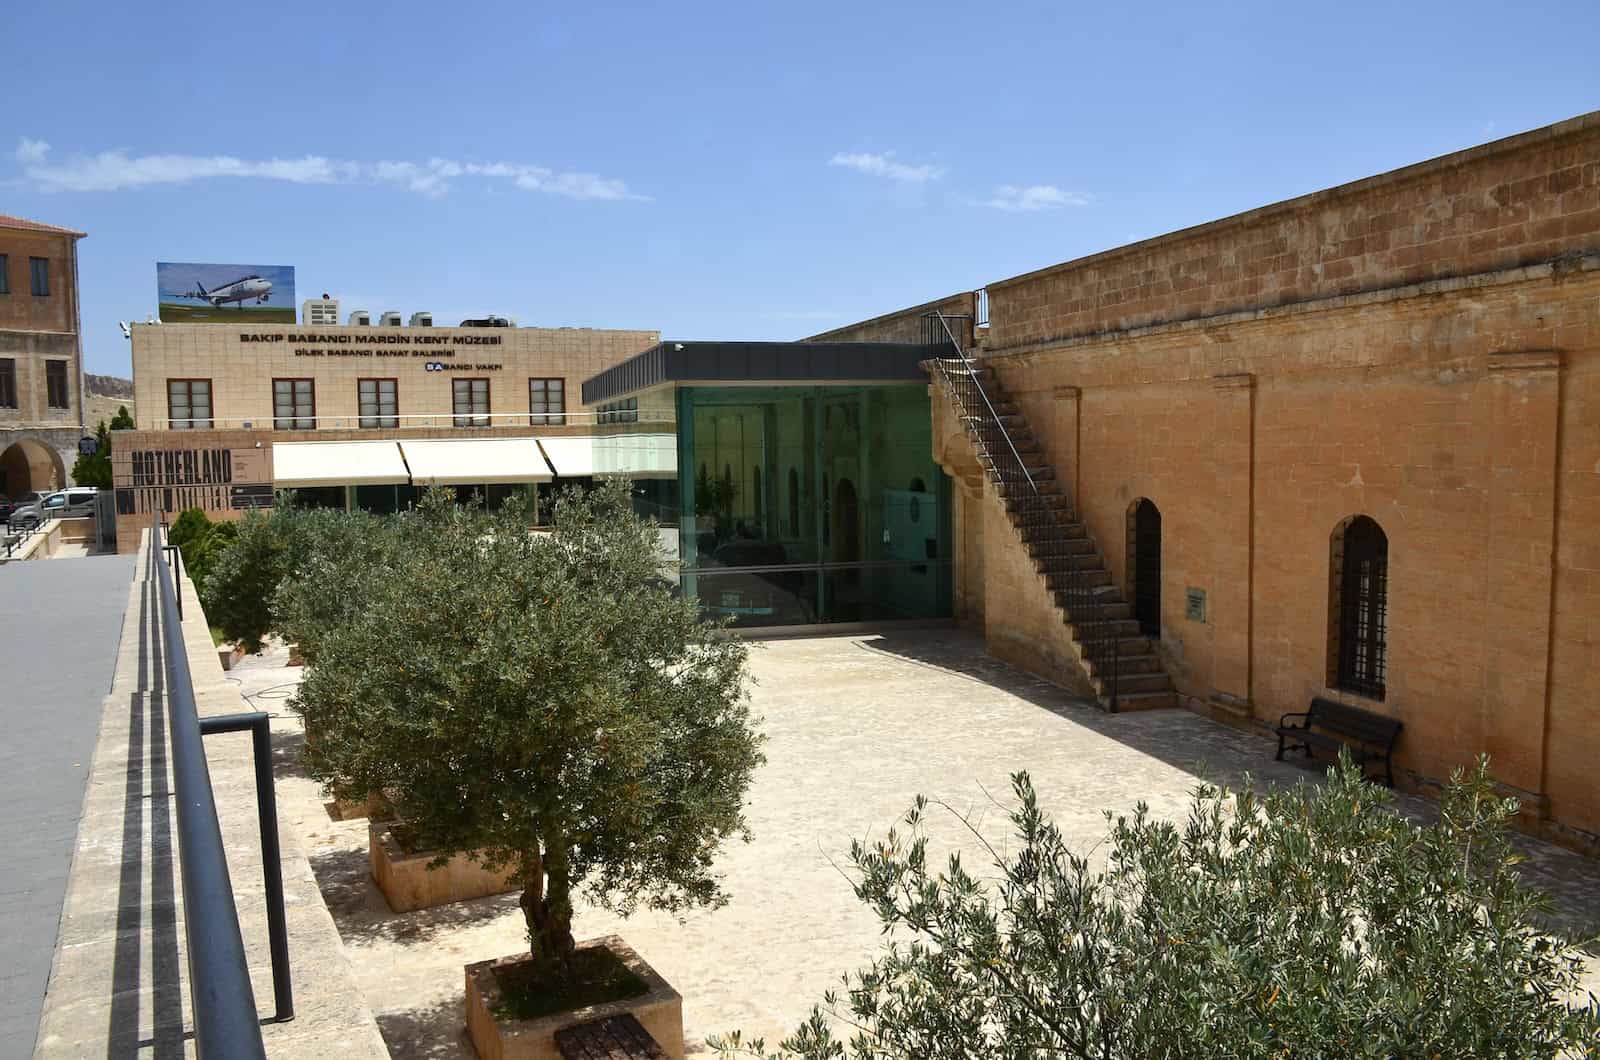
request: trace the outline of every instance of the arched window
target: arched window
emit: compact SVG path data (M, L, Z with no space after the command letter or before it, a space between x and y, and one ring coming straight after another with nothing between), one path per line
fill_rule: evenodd
M1365 515L1346 520L1335 530L1331 542L1329 632L1329 685L1379 700L1385 697L1386 681L1387 581L1387 538L1380 525Z

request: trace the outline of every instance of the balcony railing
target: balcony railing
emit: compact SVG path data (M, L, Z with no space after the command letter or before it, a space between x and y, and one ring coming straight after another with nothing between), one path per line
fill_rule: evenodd
M628 424L658 424L670 427L677 422L672 410L628 410L614 411L582 410L562 412L448 412L381 416L333 415L293 418L296 424L310 423L313 430L398 430L447 428L458 429L480 429L488 427L601 426ZM274 429L274 417L269 414L249 417L155 419L151 430L181 430Z

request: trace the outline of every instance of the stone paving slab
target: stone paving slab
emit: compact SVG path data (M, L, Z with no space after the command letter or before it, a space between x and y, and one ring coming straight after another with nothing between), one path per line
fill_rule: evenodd
M921 792L976 816L983 836L1004 844L1007 821L992 799L1008 800L1011 771L1029 769L1043 805L1077 849L1088 850L1105 834L1102 810L1129 811L1142 799L1160 817L1181 817L1199 777L1236 784L1247 772L1273 784L1319 779L1320 773L1273 760L1274 744L1181 710L1111 715L987 656L978 637L943 631L771 641L753 652L754 704L770 743L750 794L751 844L733 844L718 863L733 900L722 910L690 914L680 923L669 915L641 913L628 920L580 904L575 926L580 937L620 933L683 994L688 1052L704 1055L704 1035L736 1029L774 1039L790 1032L842 973L865 964L881 945L877 920L855 900L843 871L851 839L885 833ZM367 821L334 821L297 759L303 736L283 699L304 671L284 666L287 653L280 648L242 661L230 674L254 707L273 711L284 825L303 842L359 980L394 1057L472 1057L463 1031L462 965L522 950L525 930L514 894L400 915L390 913L367 872ZM1600 921L1600 864L1543 842L1523 841L1530 877L1553 896L1564 923ZM978 844L954 820L935 812L929 819L933 853L961 850L968 865L983 861ZM1432 804L1402 795L1402 811L1427 818Z
M18 562L0 567L0 722L6 734L0 745L0 850L0 937L7 953L0 974L0 1060L31 1055L48 978L102 702L111 681L134 559L109 556L66 562Z

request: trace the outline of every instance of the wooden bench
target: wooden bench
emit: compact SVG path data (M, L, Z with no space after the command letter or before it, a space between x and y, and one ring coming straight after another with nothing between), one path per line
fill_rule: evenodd
M655 1040L632 1015L626 1014L585 1023L559 1031L554 1035L560 1055L568 1060L667 1060L667 1055Z
M1353 761L1365 771L1366 764L1381 761L1384 767L1386 783L1393 788L1392 751L1403 726L1402 722L1376 713L1321 697L1313 697L1308 712L1284 714L1277 729L1279 744L1276 758L1281 761L1286 750L1303 749L1307 758L1312 757L1312 747L1320 747L1335 751L1341 748L1348 749ZM1299 724L1290 724L1290 719L1302 719Z

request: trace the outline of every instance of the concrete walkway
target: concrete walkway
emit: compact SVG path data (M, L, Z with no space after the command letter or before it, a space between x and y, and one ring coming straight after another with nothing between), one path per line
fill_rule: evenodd
M68 562L16 563L0 569L0 724L5 728L0 750L0 846L8 855L0 860L0 939L4 939L5 957L0 962L0 1060L31 1055L50 968L88 772L105 697L110 686L134 564L133 557L103 556Z
M104 1056L173 1060L195 1054L188 968L184 956L186 926L169 749L165 638L152 567L147 550L138 556L138 577L123 589L127 614L110 694L99 697L99 725L66 892L50 980L31 1051L38 1060ZM376 1060L387 1057L377 1026L353 977L308 861L292 834L282 836L282 868L295 1004L294 1020L275 1021L251 740L241 733L206 737L204 746L253 992L268 1056L303 1059ZM193 584L184 577L182 633L200 717L243 711L237 686L224 678Z

